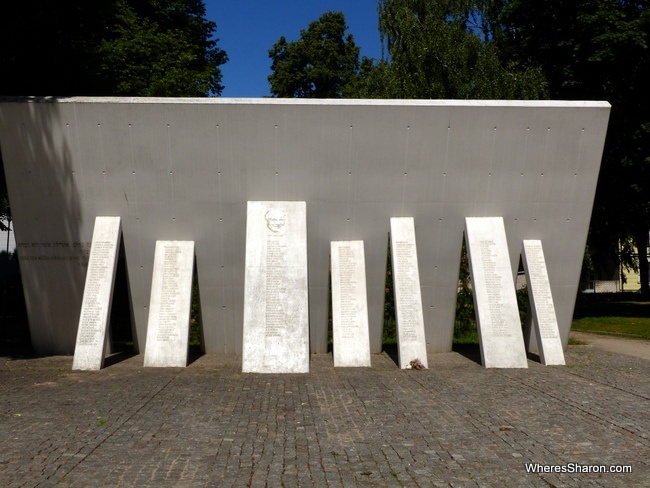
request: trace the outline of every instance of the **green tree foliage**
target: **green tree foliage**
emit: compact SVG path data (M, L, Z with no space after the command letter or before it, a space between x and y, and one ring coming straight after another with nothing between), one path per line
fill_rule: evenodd
M209 94L220 94L222 90L220 65L227 61L226 53L217 47L217 40L212 38L217 24L205 19L205 8L202 0L69 0L65 2L53 2L45 0L28 0L21 2L8 2L2 7L3 23L0 33L0 95L56 95L205 96Z
M99 61L96 50L104 31L105 19L113 17L114 1L110 0L53 2L45 0L29 0L20 2L4 2L2 9L2 27L0 31L0 95L58 95L93 94L91 87L96 87L97 66Z
M537 67L521 67L514 62L504 65L501 61L497 45L492 41L494 28L489 16L494 16L491 2L474 2L454 0L379 0L379 27L385 51L384 58L369 74L365 95L380 98L443 98L472 99L545 98L547 94L545 79Z
M549 83L551 98L606 100L613 105L591 224L590 245L593 260L597 268L607 260L615 261L620 239L633 238L640 252L640 266L644 291L648 294L648 263L643 251L647 246L650 227L650 103L650 16L646 1L611 0L580 0L569 2L558 0L539 2L532 0L512 0L507 2L500 18L503 28L497 42L508 59L525 66L541 66Z
M474 342L477 337L477 326L475 318L475 311L469 271L469 265L466 244L464 239L461 251L461 258L459 270L459 282L457 294L454 333L454 340L461 342Z
M356 46L352 34L344 35L347 28L343 12L327 12L316 21L310 23L308 29L300 31L300 38L296 41L287 41L283 35L268 53L272 61L272 74L268 77L271 87L271 92L275 97L330 98L347 98L354 97L359 93L360 49Z
M204 96L210 93L219 95L223 90L221 73L218 67L227 60L226 53L216 46L217 41L210 38L217 25L205 19L205 8L202 0L116 0L117 9L114 22L107 30L98 51L101 58L99 75L104 88L119 95L162 96Z

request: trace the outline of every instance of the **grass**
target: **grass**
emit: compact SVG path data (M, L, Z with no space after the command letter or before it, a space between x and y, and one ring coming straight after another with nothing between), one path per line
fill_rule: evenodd
M479 344L478 331L475 329L454 336L453 341L453 345L472 345Z
M577 331L601 334L645 339L650 341L650 318L644 317L630 317L603 316L599 317L587 317L573 320L572 325L572 330Z
M576 306L571 330L623 337L640 338L650 341L650 302L626 301L605 301L599 302L587 301L583 302L579 301Z
M580 340L575 339L569 336L568 345L588 345L588 342Z

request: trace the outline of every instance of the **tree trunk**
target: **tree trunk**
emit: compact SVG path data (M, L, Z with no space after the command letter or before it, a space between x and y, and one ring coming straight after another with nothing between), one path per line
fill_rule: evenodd
M650 296L649 267L648 257L649 233L647 228L645 230L638 232L635 237L635 244L636 244L639 262L639 267L641 287L641 292L645 297Z

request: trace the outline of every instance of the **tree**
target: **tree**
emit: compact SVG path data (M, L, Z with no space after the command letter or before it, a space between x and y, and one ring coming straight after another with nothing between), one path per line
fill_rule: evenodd
M33 0L22 2L9 2L3 6L3 26L0 30L0 64L3 73L0 77L0 95L57 95L205 96L209 94L219 95L222 90L220 65L227 61L226 53L217 47L218 40L212 38L217 24L205 19L205 7L201 0L73 0L63 2L53 2L45 0Z
M594 263L617 262L619 243L633 239L639 252L639 265L643 292L649 295L647 250L650 224L650 94L647 88L650 84L650 14L645 1L613 0L582 0L571 2L552 0L543 3L530 0L513 0L507 2L500 19L503 29L498 40L501 49L510 60L525 66L541 66L549 83L549 90L552 98L606 100L613 104L591 223L590 246Z
M217 47L217 40L211 38L217 24L205 19L205 7L202 0L117 0L115 20L102 40L98 52L100 56L99 77L101 85L116 95L163 96L188 96L199 97L209 94L220 95L223 89L221 72L219 66L227 61L227 54Z
M333 98L348 98L356 96L359 90L358 78L360 67L359 56L360 50L356 45L351 34L345 36L346 26L343 12L327 12L316 21L310 23L308 29L300 31L300 40L288 42L283 35L268 53L272 61L272 73L268 78L271 85L271 93L276 97Z
M115 7L113 0L52 2L45 0L33 0L20 2L5 2L2 8L3 22L0 31L0 95L75 95L94 94L99 58L96 51L108 19L112 18Z
M379 0L379 27L385 51L384 58L368 76L367 95L379 98L445 98L468 99L478 98L497 99L520 98L547 98L546 81L537 67L521 69L515 62L503 66L497 46L493 41L492 3L451 0Z

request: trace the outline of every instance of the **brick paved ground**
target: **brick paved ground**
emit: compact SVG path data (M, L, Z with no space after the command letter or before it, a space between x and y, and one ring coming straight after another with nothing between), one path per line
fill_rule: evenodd
M545 367L531 360L528 370L486 370L471 359L458 353L430 355L428 371L401 371L386 354L374 356L372 369L334 369L331 355L312 356L310 375L240 374L240 358L211 355L201 357L186 368L143 369L143 356L135 356L96 372L71 372L72 357L25 359L0 358L0 486L321 486L541 486L650 486L650 361L579 346L570 347L567 367ZM628 464L634 469L630 474L592 473L526 474L525 462L547 465Z

